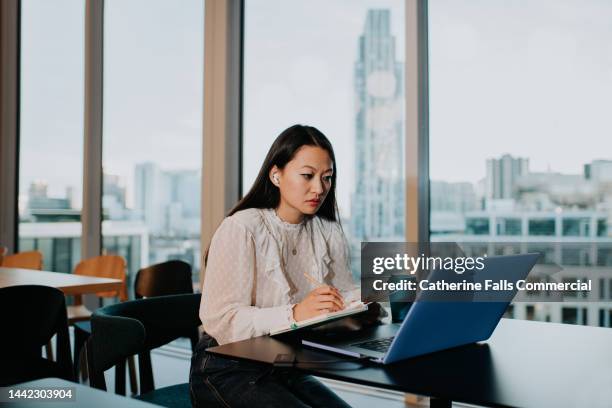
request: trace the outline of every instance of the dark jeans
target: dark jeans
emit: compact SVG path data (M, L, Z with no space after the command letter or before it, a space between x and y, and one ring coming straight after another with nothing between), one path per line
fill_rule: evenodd
M304 374L292 369L279 369L247 362L228 359L206 353L205 349L217 345L214 339L205 335L199 342L192 358L190 374L190 393L193 406L198 407L277 407L281 408L300 407L351 407L332 391L312 376Z

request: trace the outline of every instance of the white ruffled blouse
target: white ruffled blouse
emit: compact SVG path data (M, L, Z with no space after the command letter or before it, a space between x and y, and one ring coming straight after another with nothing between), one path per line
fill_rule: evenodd
M204 277L200 315L205 331L222 344L267 334L273 329L289 325L292 321L292 307L303 300L315 286L304 275L304 271L317 280L338 288L347 302L359 298L359 292L352 279L349 264L348 244L339 224L316 216L306 218L301 224L292 224L282 221L272 209L247 209L225 218L213 236Z

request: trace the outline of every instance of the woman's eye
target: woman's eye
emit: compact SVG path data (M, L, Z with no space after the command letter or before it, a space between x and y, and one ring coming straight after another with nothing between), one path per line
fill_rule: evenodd
M330 183L331 183L332 179L332 176L325 176L324 179L325 182Z
M305 179L309 180L314 176L311 174L302 174L302 175Z

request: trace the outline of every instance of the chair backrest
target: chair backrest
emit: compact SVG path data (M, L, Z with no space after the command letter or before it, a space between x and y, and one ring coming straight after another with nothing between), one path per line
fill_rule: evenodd
M57 362L46 361L45 366L53 366L53 372L65 379L72 379L72 368L66 312L65 297L61 291L53 287L34 285L23 285L3 288L0 289L0 319L3 329L0 341L0 385L26 381L37 378L34 370L41 365L36 363L41 360L41 349L57 333ZM22 301L27 298L27 305Z
M145 297L163 296L168 295L193 293L193 287L191 275L191 267L188 263L178 260L171 260L169 261L153 265L139 270L134 283L135 298L138 299Z
M1 266L6 267L18 268L27 269L38 270L42 270L43 262L43 254L39 251L35 250L33 251L29 251L16 253L11 255L7 255L2 258Z
M195 329L201 324L198 314L201 294L182 294L141 299L114 304L99 309L94 312L91 319L92 329L92 335L87 343L88 366L91 386L105 390L104 371L124 361L128 356L152 350L185 335L185 333ZM141 393L150 391L141 385Z
M128 299L126 277L126 262L123 257L116 255L102 255L83 260L76 265L74 272L74 274L88 276L121 279L123 283L119 292L113 291L99 292L95 294L99 297L118 297L121 301L125 301Z

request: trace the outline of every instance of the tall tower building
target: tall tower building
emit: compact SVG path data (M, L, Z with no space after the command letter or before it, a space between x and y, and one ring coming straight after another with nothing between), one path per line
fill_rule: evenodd
M486 161L486 197L489 199L506 199L517 198L514 190L514 186L519 176L526 175L529 171L529 159L525 158L516 158L508 154L504 154L500 159L491 158Z
M151 232L156 233L160 233L165 227L164 214L166 203L165 185L162 173L156 164L151 162L137 164L135 168L135 207L138 214L143 220Z
M351 234L354 241L361 241L379 239L404 241L404 170L403 159L404 155L403 114L403 64L396 60L395 37L391 34L390 11L386 9L368 10L363 33L359 38L357 59L354 72L356 100L355 136L355 166L356 176L351 206Z

